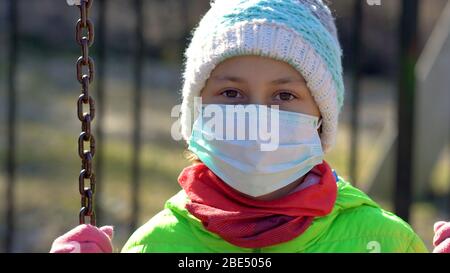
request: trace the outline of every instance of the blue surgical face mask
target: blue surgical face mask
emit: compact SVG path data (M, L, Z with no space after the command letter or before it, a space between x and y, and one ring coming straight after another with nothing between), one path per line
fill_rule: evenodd
M284 187L306 174L316 165L321 163L324 156L319 135L317 130L320 125L317 117L294 112L284 111L273 109L263 105L245 105L247 111L243 115L232 105L210 104L203 107L193 126L192 134L189 140L189 150L196 154L202 162L227 184L238 191L251 196L256 197L268 194Z

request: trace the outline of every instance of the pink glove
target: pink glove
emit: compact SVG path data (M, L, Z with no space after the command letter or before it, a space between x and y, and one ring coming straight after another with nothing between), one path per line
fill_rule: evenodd
M435 247L436 248L432 251L435 253L450 253L450 222L439 221L434 224L434 231L435 233L433 243Z
M83 224L76 227L65 234L57 238L53 243L51 248L50 253L112 253L113 249L112 241L113 233L113 226L104 226L100 228L90 225Z

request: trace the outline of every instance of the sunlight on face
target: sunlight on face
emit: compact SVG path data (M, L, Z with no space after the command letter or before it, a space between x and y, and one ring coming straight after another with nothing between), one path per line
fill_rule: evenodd
M226 60L215 67L201 92L202 102L205 104L246 104L279 105L280 110L292 111L310 115L320 117L320 112L301 74L289 64L271 58L258 56L238 56Z

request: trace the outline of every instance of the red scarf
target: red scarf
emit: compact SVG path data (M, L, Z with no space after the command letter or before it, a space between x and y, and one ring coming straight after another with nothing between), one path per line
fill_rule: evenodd
M331 212L335 202L337 194L336 180L328 164L324 161L318 165L310 172L319 176L320 181L312 185L289 194L278 199L267 201L255 200L244 196L226 184L206 166L202 163L186 167L179 176L178 181L190 200L185 208L193 215L199 219L207 230L217 234L230 243L244 248L261 248L289 241L302 234L310 226L315 216L324 216Z

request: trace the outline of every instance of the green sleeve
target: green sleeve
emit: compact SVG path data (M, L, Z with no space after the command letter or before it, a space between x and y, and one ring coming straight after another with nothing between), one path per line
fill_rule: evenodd
M429 251L423 242L417 234L414 234L414 235L406 251L406 253L428 253Z
M143 245L138 245L131 243L133 242L128 241L124 246L121 251L121 253L143 253Z

